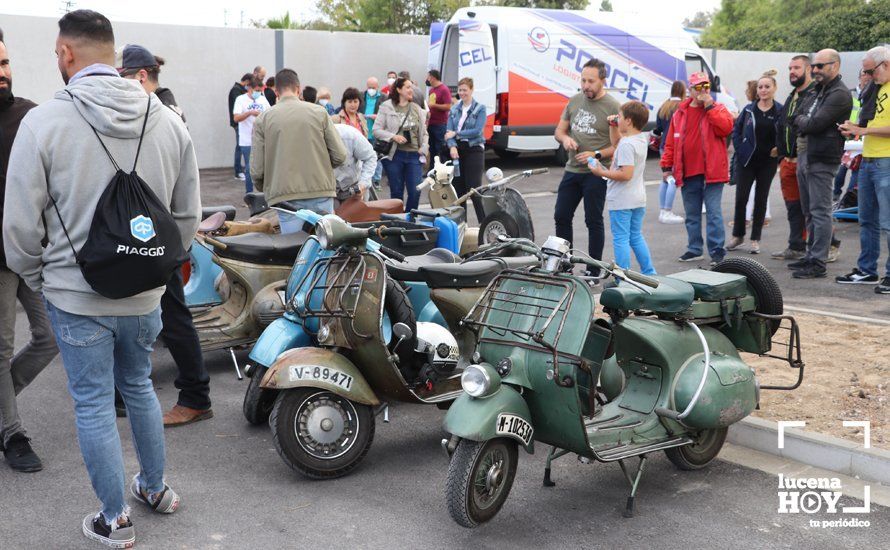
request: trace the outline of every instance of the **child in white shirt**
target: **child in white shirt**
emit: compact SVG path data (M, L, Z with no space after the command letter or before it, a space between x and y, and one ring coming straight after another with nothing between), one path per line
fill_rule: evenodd
M644 172L648 146L648 141L642 131L650 116L646 106L638 101L628 101L621 106L618 115L609 116L611 142L615 147L610 169L605 169L599 162L589 167L593 174L607 179L606 205L609 215L616 264L623 269L630 269L632 249L643 274L650 275L656 274L648 247L642 233L646 202Z

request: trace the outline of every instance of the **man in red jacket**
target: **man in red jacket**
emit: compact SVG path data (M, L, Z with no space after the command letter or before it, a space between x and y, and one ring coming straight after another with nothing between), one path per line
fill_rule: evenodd
M701 260L703 256L703 241L701 229L702 205L706 207L707 224L706 233L708 252L711 258L711 265L715 265L725 258L724 242L725 237L721 206L721 201L724 185L729 179L729 171L726 139L733 129L733 117L724 105L715 102L710 93L710 83L706 73L698 72L690 76L689 98L682 102L672 119L660 165L666 177L672 176L681 189L686 215L685 223L688 237L687 251L679 257L679 261L688 262Z

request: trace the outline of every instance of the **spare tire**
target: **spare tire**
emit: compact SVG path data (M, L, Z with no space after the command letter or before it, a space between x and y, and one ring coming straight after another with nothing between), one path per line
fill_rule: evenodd
M739 257L732 257L724 260L714 267L712 271L742 275L746 277L749 292L755 297L755 312L770 315L783 315L783 299L780 287L769 271L760 263L749 258ZM771 334L775 334L782 322L777 320L770 322L771 328Z

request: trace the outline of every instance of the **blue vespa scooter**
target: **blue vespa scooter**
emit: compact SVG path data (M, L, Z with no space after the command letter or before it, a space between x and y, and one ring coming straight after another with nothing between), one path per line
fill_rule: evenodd
M419 273L420 268L447 263L456 264L462 260L453 249L459 248L456 224L448 216L433 216L434 212L421 212L408 216L418 220L425 219L440 229L440 242L451 243L452 249L437 247L422 255L404 256L392 248L404 249L398 242L408 237L417 225L396 216L389 217L380 224L405 228L405 234L387 237L383 241L368 239L364 247L370 252L385 250L385 256L399 260L388 265L392 284L398 284L410 303L417 329L417 339L434 349L444 344L450 350L457 349L458 343L447 327L446 321L430 297L430 289ZM243 410L246 419L253 424L260 424L268 420L275 398L275 393L261 388L260 383L267 369L272 366L281 353L291 349L315 346L312 335L319 331L318 317L304 316L287 305L283 315L267 326L251 350L249 357L255 364L246 366L245 372L251 379L245 395ZM285 284L284 304L302 304L310 306L322 300L322 293L307 290L310 272L337 252L327 249L317 236L311 236L303 245ZM400 314L396 304L384 303L383 334L386 343L392 338L392 326L399 322ZM302 210L296 214L310 224L316 225L323 217L311 211ZM368 224L354 224L364 227Z

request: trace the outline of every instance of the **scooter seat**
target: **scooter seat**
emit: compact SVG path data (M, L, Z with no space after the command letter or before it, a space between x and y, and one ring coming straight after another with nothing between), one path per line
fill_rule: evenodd
M748 295L747 279L743 275L698 269L694 269L670 275L670 277L684 281L692 285L694 289L696 299L704 301L715 301L728 300Z
M681 313L690 307L695 297L695 292L692 285L684 281L670 277L655 276L659 283L658 289L646 287L645 291L625 282L613 287L603 290L599 301L603 307L621 311L645 310L660 313Z
M533 256L519 256L515 257L503 257L475 260L459 264L445 264L422 267L418 270L422 280L426 282L429 288L471 288L485 287L501 272L506 269L518 269L540 264L540 260Z
M251 217L269 209L264 192L249 192L244 195L244 201L248 208Z
M224 205L220 206L208 206L202 207L202 220L206 219L212 215L220 212L224 214L226 220L230 221L234 219L236 215L236 207L229 205Z
M249 262L249 263L290 266L294 263L302 246L309 237L307 233L302 232L287 234L278 234L258 233L254 232L232 237L221 237L216 240L226 245L225 249L214 248L215 252L219 257Z
M441 248L435 248L425 254L417 256L407 256L404 262L393 261L387 263L387 271L390 276L396 280L408 282L420 282L424 281L419 272L420 269L432 266L441 265L456 264L462 260L459 256L448 250Z

